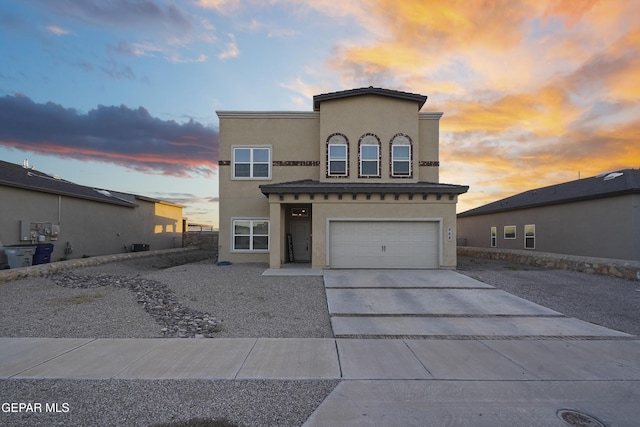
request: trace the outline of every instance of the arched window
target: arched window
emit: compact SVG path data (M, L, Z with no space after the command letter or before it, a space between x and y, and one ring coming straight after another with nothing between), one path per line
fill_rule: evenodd
M396 177L412 177L412 146L411 139L407 136L403 134L396 134L391 141L391 176Z
M359 177L380 177L380 141L376 135L372 134L365 134L360 138L359 145Z
M348 176L348 140L344 135L337 133L330 136L327 141L327 176L345 177Z

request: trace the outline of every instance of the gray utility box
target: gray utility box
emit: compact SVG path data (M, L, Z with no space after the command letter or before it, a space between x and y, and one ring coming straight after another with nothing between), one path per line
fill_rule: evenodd
M8 261L9 267L12 268L28 267L32 265L33 256L36 250L36 246L18 246L4 246L3 249L7 257Z

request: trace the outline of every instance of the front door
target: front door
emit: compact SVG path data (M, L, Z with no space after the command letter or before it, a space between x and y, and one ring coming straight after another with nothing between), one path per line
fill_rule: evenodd
M310 262L310 223L306 221L291 221L291 230L293 246L294 262Z

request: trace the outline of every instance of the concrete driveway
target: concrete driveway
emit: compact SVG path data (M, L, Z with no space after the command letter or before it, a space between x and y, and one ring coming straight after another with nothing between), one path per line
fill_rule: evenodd
M640 413L640 342L637 337L578 320L520 298L452 271L329 270L324 273L328 304L336 340L342 376L345 380L336 388L307 421L306 426L353 425L464 425L473 426L534 425L538 426L597 425L636 425Z
M430 338L503 338L552 338L627 337L629 335L575 319L508 293L453 271L443 270L329 270L324 273L324 278L330 315L335 336L347 338L391 338L395 337Z

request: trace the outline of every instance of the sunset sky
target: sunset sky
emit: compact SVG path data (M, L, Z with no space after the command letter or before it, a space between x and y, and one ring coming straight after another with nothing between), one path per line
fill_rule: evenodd
M460 198L458 212L537 187L583 178L607 171L640 166L640 0L507 0L503 1L355 0L173 0L2 0L0 10L0 159L19 164L26 158L37 169L80 184L149 196L187 205L184 214L192 222L217 225L218 183L217 160L218 122L214 110L312 110L312 95L347 89L374 86L428 95L423 111L441 111L440 182L469 185L471 190Z

